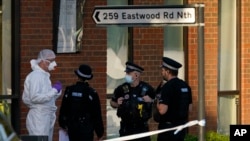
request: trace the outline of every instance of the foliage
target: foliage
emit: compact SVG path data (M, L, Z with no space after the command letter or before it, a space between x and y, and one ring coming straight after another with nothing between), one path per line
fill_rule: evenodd
M185 141L198 141L198 137L194 135L188 134L187 134L184 140Z
M196 136L188 134L188 136L187 134L184 140L185 141L198 141L198 138ZM157 135L153 135L152 137L151 135L151 141L157 141Z
M157 135L152 135L151 137L151 141L157 141Z
M228 135L224 135L216 132L214 131L208 131L206 134L206 141L229 141L229 136Z

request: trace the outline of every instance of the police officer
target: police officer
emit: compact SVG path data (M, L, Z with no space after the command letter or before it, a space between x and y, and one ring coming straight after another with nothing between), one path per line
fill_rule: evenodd
M158 129L172 128L173 127L184 124L188 121L188 114L191 109L192 105L192 95L190 86L185 82L177 77L178 73L178 69L182 66L181 64L169 58L165 57L163 57L162 72L163 80L164 78L167 82L163 85L161 92L161 96L157 105L158 110L161 117L159 122ZM163 133L158 135L157 141L184 141L185 136L187 131L186 132L186 128L179 132L175 135L173 131Z
M117 87L114 91L114 95L110 103L113 108L118 108L117 111L117 116L121 118L120 127L120 131L119 129L120 136L124 136L134 134L145 132L149 131L148 126L148 121L151 117L152 113L152 103L155 96L154 90L152 86L151 86L147 83L140 80L141 73L145 70L144 69L136 64L135 64L131 62L127 62L126 65L126 71L125 69L126 74L125 78L126 82ZM150 141L150 137L145 137L143 138L138 139L135 141Z
M103 138L104 129L103 122L101 114L101 109L99 97L97 93L94 89L89 86L88 81L93 78L92 69L87 65L84 64L79 66L79 69L75 70L75 74L78 76L79 80L73 85L66 87L60 110L59 117L59 126L68 132L69 138L70 141L94 141L94 131L95 131L99 141Z
M155 90L155 93L156 95L153 103L152 112L153 117L154 121L159 122L161 117L161 115L159 113L157 106L157 104L161 96L161 90L163 86L163 85L167 82L163 79L159 84Z

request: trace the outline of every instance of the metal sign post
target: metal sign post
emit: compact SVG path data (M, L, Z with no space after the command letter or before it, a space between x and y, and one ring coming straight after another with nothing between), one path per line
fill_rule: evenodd
M198 53L197 51L198 57L198 119L201 120L205 119L205 90L204 59L204 25L205 27L204 20L204 10L205 4L193 4L191 5L183 5L151 6L135 6L131 5L125 6L96 6L92 15L94 22L98 25L106 26L111 25L136 26L194 26L198 26ZM205 126L199 126L199 141L205 141ZM198 14L198 17L195 15Z
M198 24L202 24L198 26L198 53L197 51L198 57L198 118L199 120L204 119L205 119L205 81L204 64L205 64L204 59L204 4L199 4L198 9ZM205 127L203 127L199 126L199 141L205 141Z

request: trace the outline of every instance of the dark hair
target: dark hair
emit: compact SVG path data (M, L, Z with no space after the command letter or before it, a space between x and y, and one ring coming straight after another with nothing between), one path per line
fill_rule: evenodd
M81 77L78 76L78 78L82 81L86 81L88 79Z
M178 70L174 70L164 67L165 70L169 70L169 74L170 72L173 76L177 76L178 74Z

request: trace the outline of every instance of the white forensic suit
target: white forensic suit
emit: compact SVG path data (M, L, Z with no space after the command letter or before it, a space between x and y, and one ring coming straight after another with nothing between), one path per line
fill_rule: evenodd
M23 102L28 106L29 110L26 120L26 126L30 135L44 135L49 137L49 141L52 141L54 125L56 120L56 115L55 115L57 108L55 104L56 99L60 96L61 92L61 90L58 94L58 91L51 86L50 74L39 67L36 60L31 60L31 67L33 71L28 74L25 80L24 85L24 91L22 97Z

